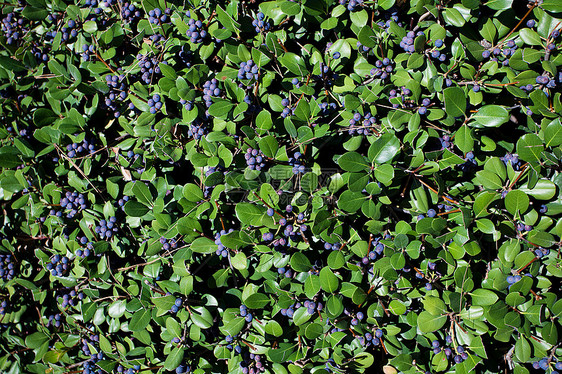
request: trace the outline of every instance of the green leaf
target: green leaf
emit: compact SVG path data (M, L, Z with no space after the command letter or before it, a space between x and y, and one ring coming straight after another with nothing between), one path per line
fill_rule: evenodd
M511 190L506 196L505 200L505 204L506 208L510 213L515 215L518 212L522 214L526 211L529 205L529 197L525 193L520 190Z
M390 133L385 133L372 144L369 148L368 153L368 159L375 163L380 164L387 162L393 159L396 155L400 149L400 141L394 134Z
M247 257L243 252L238 252L235 256L231 258L231 263L234 268L238 270L242 270L247 268L248 264Z
M544 150L544 146L542 141L537 135L533 134L524 134L517 142L516 148L520 159L531 163L535 163L540 162L541 158L541 154Z
M433 315L440 315L446 312L446 306L444 302L440 299L436 297L430 296L428 296L422 301L425 309L427 312Z
M26 70L25 66L18 60L14 58L10 58L5 56L0 56L0 66L9 71L19 72L24 71Z
M258 225L261 221L261 217L264 215L261 208L251 203L241 203L236 205L235 209L237 218L244 224L249 225Z
M448 319L446 315L433 315L426 311L422 311L419 315L417 319L417 325L422 333L426 333L433 332L438 330L444 326Z
M472 151L474 146L474 140L471 134L471 130L467 125L463 125L457 131L454 138L454 142L457 147L464 153Z
M324 267L320 272L319 276L320 280L320 285L326 292L333 293L338 289L339 285L339 280L337 277L329 267Z
M366 198L361 192L354 192L347 190L340 195L337 203L339 208L344 210L348 212L354 212L360 209Z
M529 189L528 187L528 183L523 184L518 190L521 191L528 195L529 195L539 200L550 200L556 195L557 189L556 185L550 180L540 179L533 188Z
M310 299L312 299L320 290L321 286L319 278L317 275L309 275L304 284L304 289L306 296Z
M296 271L299 272L306 272L312 268L310 261L307 256L300 252L295 252L291 257L290 263L292 268Z
M448 24L451 24L457 27L462 27L465 23L466 21L458 10L454 8L448 8L443 11L443 16L445 20Z
M519 34L521 38L526 44L531 45L541 45L541 39L539 35L533 30L529 28L522 28L519 33Z
M497 105L485 105L478 110L472 117L476 123L486 127L498 127L505 123L509 120L509 112L504 107Z
M513 0L489 0L485 5L494 10L503 10L510 9L512 8Z
M524 336L520 336L520 338L516 341L515 346L515 357L521 362L528 362L531 356L531 347L528 341Z
M226 12L223 10L221 6L217 6L216 8L217 16L222 25L227 29L237 34L240 32L240 24L231 16Z
M496 303L499 298L493 291L486 289L480 288L472 291L470 294L472 298L472 305L483 306L492 305Z
M541 8L547 10L547 11L558 12L558 13L562 12L562 5L559 1L555 0L544 0L541 6Z
M347 171L356 172L367 170L370 166L363 156L356 152L347 152L338 159L338 163L342 169Z
M264 294L260 293L254 293L244 300L244 304L249 308L252 309L262 309L271 302L270 297Z
M144 330L148 325L151 319L152 312L150 308L142 308L135 312L132 316L129 322L128 326L129 330L133 331L137 331Z
M279 337L283 335L283 329L282 327L277 321L273 320L269 320L266 325L265 328L266 333L267 333L276 337Z
M150 209L145 205L136 201L132 200L130 200L125 204L124 209L126 214L133 217L141 217L148 213Z
M181 363L184 357L184 352L185 348L183 347L174 347L174 348L167 357L164 363L164 368L171 371L171 370L175 370Z
M278 141L273 136L269 135L259 140L259 143L260 149L264 154L266 156L272 158L274 158L276 154L279 147Z
M267 351L267 355L272 362L277 363L285 363L289 358L297 345L289 343L280 343L279 348L275 349L271 348Z
M484 191L479 193L476 198L474 202L474 209L475 217L478 218L483 217L489 214L487 210L491 203L500 198L499 194L495 192Z
M205 254L213 253L217 250L217 246L214 242L214 241L208 238L202 237L196 239L192 242L190 247L192 251Z
M548 126L544 129L544 133L545 145L548 147L554 147L562 144L562 125L559 118L546 125Z
M148 205L151 205L153 200L149 188L143 183L145 182L137 181L133 186L132 190L134 194L134 195L139 201Z
M465 115L466 108L467 104L466 100L466 96L464 92L461 88L455 87L449 87L444 90L445 109L447 114L453 117L460 117Z
M226 119L231 110L235 107L236 104L229 102L225 100L222 100L215 102L209 107L208 111L211 116L222 119Z

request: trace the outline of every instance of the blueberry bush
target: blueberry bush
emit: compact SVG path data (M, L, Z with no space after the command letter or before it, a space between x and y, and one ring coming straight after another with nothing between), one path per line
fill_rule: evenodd
M266 1L154 0L4 0L0 11L0 196L2 212L0 231L0 373L294 373L562 373L561 319L562 151L562 2L555 0L277 0Z

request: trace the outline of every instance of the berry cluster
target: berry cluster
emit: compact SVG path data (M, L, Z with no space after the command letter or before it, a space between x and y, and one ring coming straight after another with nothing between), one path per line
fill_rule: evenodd
M96 225L94 229L95 233L99 235L100 239L107 238L105 239L110 239L114 233L118 232L117 222L117 218L115 216L111 216L108 221L104 220L101 220L98 225Z
M473 169L477 166L477 162L475 158L474 153L471 151L466 154L466 155L464 159L465 161L463 164L457 165L457 169L465 173L468 172Z
M428 98L424 98L422 101L421 105L418 109L418 113L421 115L425 115L427 112L428 107L431 105L431 100Z
M370 113L368 113L364 116L357 112L353 114L353 118L349 120L349 124L348 133L351 135L368 135L372 133L372 128L376 122L376 118Z
M368 47L363 45L362 44L360 41L357 41L356 45L359 52L368 52L372 49Z
M60 256L59 254L55 254L51 259L46 265L46 269L51 272L52 276L58 276L60 277L67 273L70 268L69 259L67 256Z
M554 369L562 371L562 361L560 361L555 357L550 358L548 357L544 357L537 361L533 362L532 365L533 368L538 370L539 369L546 371L550 368L551 368L551 364L554 364ZM554 374L559 374L555 371L552 371L549 373Z
M188 135L188 137L198 140L208 133L208 128L206 124L201 120L200 119L196 119L189 124Z
M59 297L59 301L61 305L62 308L66 308L68 306L72 306L76 305L79 300L83 300L85 296L83 292L78 292L74 289L70 290L67 289L65 293L64 293Z
M517 154L505 153L507 154L499 159L504 162L507 166L508 162L512 166L514 170L518 171L522 165L521 160L519 160L519 158Z
M339 4L342 5L346 6L347 10L352 11L360 10L358 9L363 6L364 0L339 0Z
M402 39L400 43L400 47L406 52L411 54L415 52L415 47L414 42L416 37L419 36L423 36L425 35L423 31L418 31L420 32L416 33L413 31L409 31Z
M181 48L180 52L178 54L179 60L188 68L192 66L192 60L194 56L192 51L190 49L189 45L185 44L181 47Z
M80 211L88 208L85 197L77 192L71 192L67 191L64 198L60 202L60 207L67 210L67 218L71 219Z
M190 40L191 42L196 44L198 43L202 43L207 36L208 35L207 31L203 29L203 23L199 20L197 20L190 18L188 22L188 30L186 31L186 35Z
M84 44L82 47L82 51L81 56L83 61L89 61L91 56L91 55L95 53L95 46L93 45Z
M126 158L129 163L133 163L143 154L137 153L135 153L134 150L131 149L126 152L124 151L121 153L124 158Z
M546 75L539 75L536 79L536 83L540 85L544 85L548 88L555 88L556 86L556 82L554 79L550 78Z
M121 7L121 14L122 20L126 23L133 23L139 19L140 19L142 15L141 10L136 8L134 4L127 2L125 2Z
M432 346L434 354L439 354L442 350L447 358L448 359L453 359L454 363L457 364L462 362L468 358L468 353L466 353L464 347L460 345L456 347L455 352L453 350L449 345L453 344L453 340L451 336L447 335L445 339L446 343L446 346L442 346L441 343L437 340L432 341Z
M292 170L295 175L300 174L304 174L305 170L305 168L303 156L301 152L295 151L297 152L294 152L293 156L289 158L288 162L290 166L294 166Z
M8 304L7 300L3 300L0 304L0 316L1 316L5 315L8 311Z
M120 207L122 211L124 211L124 207L127 201L129 200L129 196L124 196L118 200L117 203L119 207Z
M259 12L257 14L256 20L255 18L252 22L252 26L256 27L255 28L256 33L265 32L265 31L269 31L270 27L270 26L269 22L264 21L265 17L265 13Z
M399 18L399 14L397 10L393 8L392 8L385 12L384 11L384 15L385 21L379 21L378 20L377 25L383 29L387 32L388 32L391 24L391 22L393 22L397 24L397 26L402 28L404 26L402 22L401 22Z
M295 107L291 108L289 101L287 98L283 98L281 102L283 109L281 113L281 117L284 118L291 116L293 116L295 112Z
M515 275L511 275L507 276L506 281L511 285L517 282L522 279L521 275L517 275L519 274Z
M157 78L161 73L160 69L158 65L159 65L158 57L154 56L150 57L147 55L138 54L137 59L139 63L141 75L141 80L146 84L151 84L153 78ZM167 61L163 61L162 64L167 64Z
M244 61L240 63L240 67L238 73L238 79L245 79L250 80L255 79L256 81L259 77L259 71L260 71L259 67L255 64L253 60L249 60L245 62Z
M175 369L176 374L180 374L189 373L191 372L191 368L189 365L185 364L181 364Z
M538 247L540 248L535 249L534 252L537 258L541 258L550 254L550 250L546 248Z
M127 369L127 371L125 371L125 369L122 365L118 365L116 369L117 373L134 374L139 372L141 367L139 366L141 365L135 365L131 368Z
M77 239L81 245L86 245L86 248L82 249L83 248L77 249L75 253L77 257L84 258L86 258L93 254L95 255L95 254L92 241L88 241L87 237L83 236L78 238Z
M245 318L246 322L251 323L253 319L253 317L252 313L248 311L248 309L246 305L242 304L239 309L240 309L240 316Z
M82 155L87 154L91 154L95 152L95 146L93 142L89 141L85 138L80 145L80 143L73 142L75 143L68 144L66 148L68 152L67 155L69 158L73 158Z
M122 102L122 101L126 100L128 93L128 86L125 81L125 77L122 73L118 75L107 75L105 79L109 89L105 99L105 105L109 110L113 111L116 118L120 116L120 112L118 110L118 101ZM133 106L131 102L128 108L133 109L134 105Z
M176 298L176 299L173 306L171 307L170 312L174 314L178 312L179 311L183 304L183 300L180 298Z
M149 110L151 114L155 114L162 108L162 104L161 97L159 94L155 94L151 97L153 98L148 99L147 103L149 107Z
M221 95L222 94L222 90L218 87L218 80L214 78L203 83L203 99L207 108L211 106L213 102L212 101L211 97L217 97Z
M178 245L178 241L175 239L166 239L165 237L161 237L160 240L159 240L162 245L162 249L166 251L170 250L171 249L176 249Z
M337 105L334 103L320 102L322 103L318 103L319 109L320 107L320 111L319 115L321 116L324 116L329 115L331 111L333 111L337 109Z
M442 149L452 149L453 147L453 143L451 142L451 138L449 135L445 134L446 135L442 135L439 139L441 144Z
M442 39L436 39L434 43L435 48L431 49L429 53L430 57L437 60L441 62L445 62L447 59L447 55L441 51L439 49L443 47L444 43Z
M171 8L166 8L163 12L160 8L151 9L148 13L149 18L148 16L149 23L156 25L160 25L165 23L169 23L171 22L170 18L171 12Z
M193 101L188 101L184 99L180 99L180 103L185 109L185 110L189 111L193 109L194 108L194 104Z
M339 78L338 74L333 72L331 68L327 65L321 62L320 65L320 69L321 73L318 75L314 75L313 78L316 81L322 83L324 87L329 87L333 85L335 80Z
M61 325L62 314L58 313L57 314L51 315L48 316L47 327L51 326L51 325L55 327L55 328L59 328Z
M280 314L287 317L292 318L296 310L302 307L306 308L309 315L322 311L324 307L322 303L318 302L318 303L312 300L306 300L302 303L298 302L291 305L287 308L281 309Z
M2 35L6 38L6 43L10 45L16 43L28 30L24 26L25 22L24 18L18 18L15 12L10 12L2 19L1 24Z
M33 45L35 46L32 46L31 52L37 61L41 61L45 62L48 61L49 57L48 58L48 53L50 53L50 51L47 47L39 48L40 47Z
M0 279L7 281L13 279L15 276L15 265L13 257L11 254L0 254Z
M365 333L364 336L360 336L357 338L360 344L368 347L369 346L376 346L374 347L381 345L381 340L384 335L384 332L380 329L375 329L374 333L368 332ZM354 320L356 320L358 325L358 317ZM354 318L352 320L351 324L353 325ZM362 314L361 312L358 312L357 315Z
M389 92L389 100L392 104L392 108L406 107L404 108L410 107L414 107L414 102L408 97L412 94L410 89L402 86L399 90L395 89L391 89Z
M62 39L63 41L67 41L71 38L73 38L77 37L78 33L76 29L77 24L75 20L70 19L67 23L66 27L62 27L61 29L62 35Z
M265 167L266 163L266 159L264 155L261 151L261 150L250 148L249 147L245 155L246 164L250 170L255 170L260 171Z
M508 40L505 44L505 48L501 49L500 46L496 46L491 49L487 49L482 52L482 57L485 59L490 59L490 61L501 62L503 66L509 66L509 57L513 55L518 47L514 40Z
M277 268L277 270L278 274L285 277L286 278L291 278L293 275L292 269L290 267L284 268L286 267L280 267L282 268Z
M233 229L229 229L228 233L226 230L222 230L218 233L215 234L215 243L218 247L216 251L216 255L221 256L225 259L228 255L228 249L222 244L221 240L221 236L230 233L234 231Z
M393 68L392 61L388 58L386 57L381 60L377 60L375 63L375 68L371 69L370 73L375 77L380 79L383 80L387 79L393 71L394 67Z
M83 354L89 358L83 365L83 374L102 374L103 372L100 368L96 369L96 362L103 360L104 356L99 347L99 335L96 334L88 338L81 338L82 345L81 349ZM90 346L94 347L98 353L91 352Z
M332 243L324 242L323 247L326 250L336 251L340 249L342 245L340 244L342 243Z

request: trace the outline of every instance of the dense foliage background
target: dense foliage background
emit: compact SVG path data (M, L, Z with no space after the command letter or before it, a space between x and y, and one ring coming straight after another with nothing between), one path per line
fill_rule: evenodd
M562 146L561 63L562 2L558 0L416 0L188 1L8 0L2 3L0 50L0 194L2 209L0 269L0 372L5 373L301 373L316 372L453 373L562 372L561 322Z

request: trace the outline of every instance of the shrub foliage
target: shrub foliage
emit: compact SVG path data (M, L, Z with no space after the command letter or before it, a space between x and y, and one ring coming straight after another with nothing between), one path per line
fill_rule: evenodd
M2 4L0 50L0 194L2 209L0 269L0 371L4 373L322 373L555 372L562 369L560 340L562 199L561 47L562 3L558 0L373 0L220 1L8 0Z

